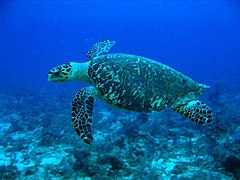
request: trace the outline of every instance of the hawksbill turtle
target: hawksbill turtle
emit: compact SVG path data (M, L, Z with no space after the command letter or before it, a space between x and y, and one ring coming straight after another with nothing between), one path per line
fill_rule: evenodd
M93 106L96 97L115 107L126 110L149 113L170 109L180 113L194 122L200 124L208 124L213 121L212 114L212 110L204 102L197 100L196 96L204 92L208 86L196 82L179 72L159 62L140 56L121 53L108 53L110 49L116 42L107 40L106 41L95 43L87 54L88 61L84 63L70 62L53 68L48 74L48 81L57 82L66 82L75 80L85 82L92 86L82 88L77 92L72 101L72 123L77 133L84 143L91 145L93 143L92 128Z

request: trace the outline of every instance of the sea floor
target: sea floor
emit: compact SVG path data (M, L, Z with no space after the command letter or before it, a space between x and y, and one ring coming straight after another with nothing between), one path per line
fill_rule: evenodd
M115 179L144 179L153 180L157 179L176 180L221 180L240 179L240 94L235 91L219 90L217 86L201 98L213 107L215 119L213 124L204 126L198 125L172 111L148 114L134 113L115 109L100 101L96 101L94 111L93 130L94 142L92 146L83 144L71 125L71 94L50 94L45 91L35 91L28 89L8 92L2 91L0 97L0 179L98 179L102 180Z

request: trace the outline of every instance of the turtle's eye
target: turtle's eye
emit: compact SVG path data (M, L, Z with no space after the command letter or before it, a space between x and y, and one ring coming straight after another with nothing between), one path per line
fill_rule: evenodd
M62 70L62 68L61 67L57 67L53 69L52 68L52 72L51 70L49 74L52 74L52 76L57 77L61 76Z
M58 70L52 73L54 77L55 76L57 76L55 77L60 76L60 71Z

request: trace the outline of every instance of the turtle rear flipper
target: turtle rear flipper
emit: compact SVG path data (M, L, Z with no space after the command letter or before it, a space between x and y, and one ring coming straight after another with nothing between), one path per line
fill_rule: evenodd
M88 50L87 56L88 60L90 60L95 57L102 55L109 53L108 52L115 43L115 41L112 41L106 40L102 42L95 43L89 51Z
M92 132L92 118L94 101L94 97L88 92L87 88L82 88L82 89L78 91L74 97L72 104L72 123L77 133L83 141L85 143L91 145L93 141Z
M212 115L212 111L209 106L208 107L205 103L198 100L192 100L185 104L181 105L179 105L173 108L173 110L185 116L190 119L194 122L198 124L207 124L212 123L213 119Z

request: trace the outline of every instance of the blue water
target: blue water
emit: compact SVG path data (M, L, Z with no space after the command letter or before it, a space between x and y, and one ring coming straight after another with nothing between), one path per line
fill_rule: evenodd
M0 18L0 53L1 87L6 87L14 85L34 85L38 86L46 81L46 74L51 67L67 61L86 61L86 53L93 43L107 39L115 40L117 43L111 52L123 52L141 55L157 60L170 66L186 74L196 80L204 83L211 84L216 80L230 78L239 76L240 42L240 4L236 1L180 1L152 1L148 2L138 1L68 1L63 1L59 2L55 1L1 1Z
M236 143L235 149L225 151L236 155L239 149L239 114L240 76L240 2L232 0L207 1L203 0L140 1L136 0L124 1L96 1L92 0L84 1L27 1L1 0L0 5L0 87L1 96L6 98L5 104L1 104L0 116L5 117L12 113L21 114L22 119L36 117L49 113L47 122L61 111L66 113L57 120L66 122L66 124L59 124L60 129L70 123L71 105L71 98L83 84L79 82L58 84L47 82L47 73L54 66L70 61L81 62L87 61L86 56L88 49L95 43L106 39L117 41L111 52L117 52L141 55L161 62L185 74L198 82L213 86L205 98L215 111L215 115L226 127L231 118L232 126L223 132L232 135L234 140L228 140L232 143ZM97 104L98 117L102 117L101 112L103 105L104 113L109 112L108 105ZM210 153L214 160L227 156L220 153L216 156ZM27 108L36 111L30 115L23 115ZM14 92L16 100L13 104L13 97L7 97L8 92ZM115 116L121 116L121 111L110 110ZM240 177L240 173L233 169L234 177ZM117 131L117 135L128 132L126 129ZM68 160L64 160L64 168L68 170ZM81 151L79 159L85 158L85 152ZM208 132L200 128L199 136ZM29 98L26 103L18 104L17 102L26 102L21 99ZM54 134L60 136L60 131L54 130ZM145 162L153 162L148 154L149 159ZM107 123L106 122L100 131L111 127L103 128ZM225 137L218 134L219 140ZM231 89L235 94L228 94ZM127 136L132 133L130 129ZM158 148L156 147L153 152L156 152ZM91 176L86 174L81 177ZM129 113L131 117L136 115ZM171 113L169 117L175 117ZM141 167L145 167L143 161ZM187 125L193 128L196 126ZM41 94L40 98L36 94ZM222 127L218 123L217 127ZM215 144L210 144L215 148ZM100 153L96 149L94 152ZM203 140L202 144L207 143ZM223 129L219 128L222 133ZM141 177L149 177L143 175Z

